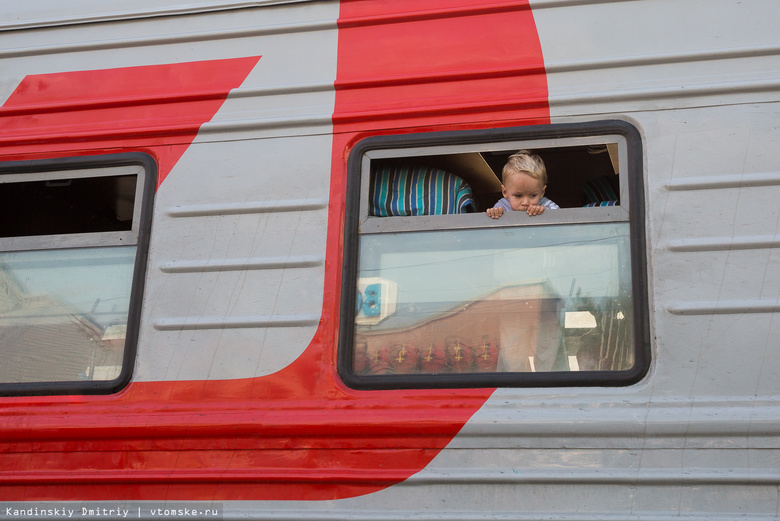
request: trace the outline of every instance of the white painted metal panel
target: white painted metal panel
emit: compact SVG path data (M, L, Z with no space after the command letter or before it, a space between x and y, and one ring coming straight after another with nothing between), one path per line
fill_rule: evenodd
M182 1L134 0L130 3L125 0L70 0L65 3L55 0L36 0L32 2L10 2L3 8L6 14L0 24L0 31L52 26L74 25L115 20L173 16L204 12L211 12L306 2L311 0L255 0L251 1L233 0L194 0Z
M531 0L543 51L548 81L550 110L553 117L617 113L624 114L640 111L777 100L778 84L777 71L780 66L780 51L775 24L780 15L780 4L771 0L757 0L738 2L728 0L702 1L693 0L571 1Z

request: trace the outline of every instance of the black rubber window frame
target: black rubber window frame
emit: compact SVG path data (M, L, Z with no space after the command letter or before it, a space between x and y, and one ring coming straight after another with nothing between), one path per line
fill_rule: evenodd
M126 335L121 369L119 374L114 380L88 381L64 381L46 382L0 383L0 396L82 395L113 394L125 388L131 379L136 357L139 332L141 310L147 266L154 197L157 179L157 164L150 155L138 152L102 155L66 157L40 160L0 162L0 175L7 173L40 173L72 170L95 169L136 165L143 167L144 185L141 200L134 203L141 205L139 226Z
M651 362L645 224L643 143L639 131L631 124L620 119L580 123L540 125L469 131L453 131L368 137L357 143L348 157L340 319L337 359L338 375L348 387L359 390L526 387L609 387L633 385L642 380L649 370ZM626 139L627 147L626 175L620 177L627 181L630 212L629 220L631 257L634 346L634 366L628 370L612 371L521 372L362 375L354 372L353 365L359 246L360 240L359 227L362 168L364 155L373 150L381 150L436 146L492 144L530 140L607 136L620 135Z

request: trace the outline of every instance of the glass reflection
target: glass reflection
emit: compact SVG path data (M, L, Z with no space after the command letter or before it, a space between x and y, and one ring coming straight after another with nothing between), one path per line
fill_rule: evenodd
M386 374L624 370L633 366L633 338L631 328L631 287L629 230L627 222L560 226L519 227L368 235L361 236L354 364L354 371L360 374Z
M111 380L118 376L122 365L136 246L122 247L0 253L0 352L3 362L0 366L0 383L94 380Z

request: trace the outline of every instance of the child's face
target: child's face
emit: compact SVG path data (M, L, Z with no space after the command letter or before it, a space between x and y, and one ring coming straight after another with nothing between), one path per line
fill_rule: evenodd
M546 187L541 181L523 173L513 173L502 187L503 196L509 201L510 205L514 211L526 211L529 206L538 205L541 198L543 197Z

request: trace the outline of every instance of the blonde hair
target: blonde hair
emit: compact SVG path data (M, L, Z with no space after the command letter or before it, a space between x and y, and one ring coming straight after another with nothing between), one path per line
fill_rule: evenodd
M502 171L502 182L506 185L506 180L512 175L518 173L525 174L540 181L543 185L547 185L547 174L545 165L541 157L527 150L521 150L509 157Z

